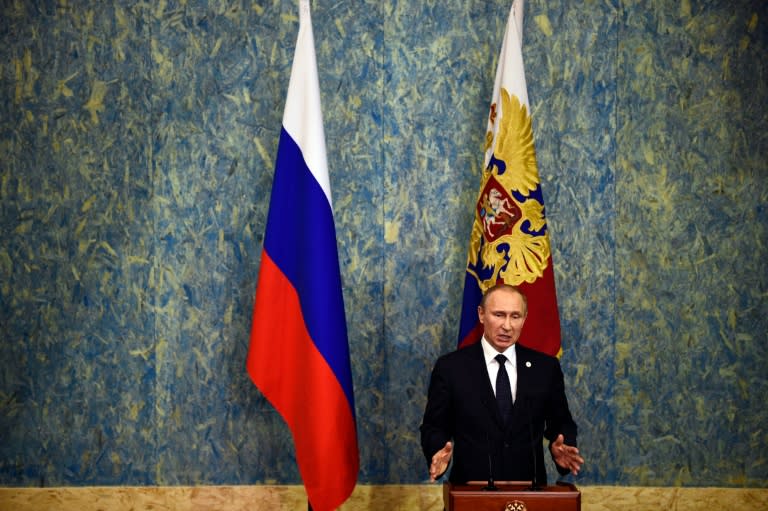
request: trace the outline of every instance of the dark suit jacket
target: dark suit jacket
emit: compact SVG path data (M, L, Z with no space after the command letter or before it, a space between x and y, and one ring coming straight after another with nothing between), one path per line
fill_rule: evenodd
M558 359L516 344L517 372L517 393L510 423L504 427L496 402L483 355L482 346L480 342L438 358L432 373L423 421L420 428L422 449L429 465L434 454L452 439L454 443L450 482L461 483L471 480L487 481L491 467L494 480L529 481L533 479L534 469L533 454L535 450L537 480L538 484L546 484L546 469L544 462L542 435L551 441L562 433L568 445L576 446L577 428L570 413L564 389L563 376ZM562 474L569 472L558 467Z

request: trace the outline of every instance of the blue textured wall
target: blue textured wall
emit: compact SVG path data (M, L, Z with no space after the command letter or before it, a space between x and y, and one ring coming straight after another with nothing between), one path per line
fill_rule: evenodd
M3 485L238 484L299 481L290 436L283 422L245 376L244 361L276 146L298 22L296 0L126 2L17 0L0 7L0 479ZM581 484L768 486L768 379L768 63L768 3L761 1L528 1L524 48L540 171L550 227L564 335L562 360L587 462ZM510 1L455 0L414 2L314 1L313 18L351 348L361 449L361 482L414 483L427 478L417 439L429 371L436 357L455 345L462 280L493 72Z

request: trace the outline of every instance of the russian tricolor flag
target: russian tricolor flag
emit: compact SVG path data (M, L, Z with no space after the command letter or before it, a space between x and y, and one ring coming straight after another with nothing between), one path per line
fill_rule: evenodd
M294 439L297 461L311 508L316 511L335 510L349 497L355 486L359 468L359 459L353 391L345 317L329 179L309 0L301 0L299 30L281 131L255 301L247 369L251 379L287 422Z

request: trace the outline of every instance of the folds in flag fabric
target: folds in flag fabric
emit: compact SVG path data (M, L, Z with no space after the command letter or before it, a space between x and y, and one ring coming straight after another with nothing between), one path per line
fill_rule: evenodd
M470 239L459 334L459 348L480 340L482 327L478 319L477 307L484 292L497 283L502 282L519 286L528 298L529 310L519 343L554 356L560 353L560 327L550 245L537 166L522 54L523 0L515 0L511 8L499 57L487 128L483 172Z
M281 130L255 301L249 350L246 366L251 379L287 422L294 439L297 463L313 511L336 510L349 496L355 487L359 466L359 458L349 352L320 101L319 85L310 13L308 0L301 0L299 31Z

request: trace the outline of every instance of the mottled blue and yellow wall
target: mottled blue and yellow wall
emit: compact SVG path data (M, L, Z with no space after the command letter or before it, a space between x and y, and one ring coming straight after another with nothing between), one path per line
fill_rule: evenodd
M66 0L35 2L3 1L0 23L0 486L36 486L294 483L299 481L288 428L245 376L244 361L279 128L298 23L296 0L147 2ZM768 4L762 1L528 1L526 7L524 50L538 157L550 229L563 328L564 368L586 463L579 484L727 486L768 486L768 379ZM427 474L417 441L429 370L438 355L455 347L464 265L495 63L510 3L506 0L385 1L313 1L313 18L351 349L361 451L361 483L423 483Z

